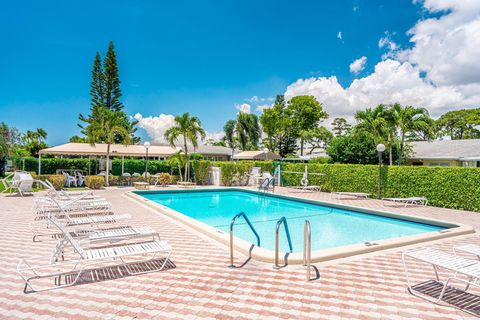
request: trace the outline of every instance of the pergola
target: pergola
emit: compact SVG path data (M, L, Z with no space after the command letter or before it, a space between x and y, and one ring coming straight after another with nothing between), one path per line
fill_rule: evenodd
M38 174L41 175L41 159L42 155L73 156L94 156L101 157L107 155L107 144L71 143L61 145L40 150L38 160ZM146 148L142 145L133 145L111 144L110 147L110 156L121 156L122 162L122 175L124 171L124 157L146 157ZM148 157L168 158L180 150L180 148L175 148L168 146L161 146L151 145L148 149Z

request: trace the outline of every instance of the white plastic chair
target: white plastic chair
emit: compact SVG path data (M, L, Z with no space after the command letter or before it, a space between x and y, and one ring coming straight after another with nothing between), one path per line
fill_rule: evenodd
M76 174L77 180L77 186L80 187L85 184L85 178L82 174L82 173L78 171Z
M72 183L76 188L77 184L77 179L73 176L72 176L65 172L62 172L66 180L65 182L65 186L70 187L71 187Z

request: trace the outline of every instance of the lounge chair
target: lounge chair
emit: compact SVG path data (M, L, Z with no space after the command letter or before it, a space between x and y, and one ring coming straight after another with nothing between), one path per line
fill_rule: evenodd
M47 179L44 181L40 180L36 180L37 183L41 185L47 189L47 196L61 200L73 200L78 197L82 197L84 199L100 199L107 200L97 196L95 196L91 190L83 191L74 191L56 190L52 183Z
M474 244L467 244L465 245L457 246L453 249L456 254L458 250L462 252L471 254L476 256L479 261L480 259L480 245Z
M439 299L432 301L437 303L441 302L443 298L449 283L453 280L466 284L464 291L468 290L470 285L480 287L480 262L464 258L456 255L433 249L427 248L419 248L415 249L409 250L402 254L402 258L409 292L414 295L424 298L426 298L415 293L415 292L410 281L410 275L406 261L408 258L423 262L432 266L435 274L436 281L442 285L442 289L438 298ZM439 278L438 271L440 270L445 270L450 272L451 274L444 283L441 283Z
M0 180L2 183L4 187L3 189L5 189L0 193L8 192L6 191L10 190L10 186L11 186L14 173L12 171L11 173L7 173L4 178Z
M331 195L331 199L341 199L343 196L357 198L363 198L368 199L368 197L372 194L367 193L357 192L331 192L330 197Z
M424 206L428 205L428 199L424 197L407 197L405 198L382 198L382 204L385 206L384 201L390 202L403 204L405 207L410 204L411 205L419 205Z
M173 251L168 242L156 240L138 243L122 244L117 245L92 248L87 246L73 237L62 222L54 216L48 217L55 226L61 230L63 238L59 239L48 264L33 266L25 260L20 260L17 266L17 272L25 282L25 293L29 287L33 291L43 291L75 285L84 273L87 266L104 265L109 262L120 262L122 267L128 274L133 275L155 272L164 269ZM135 260L136 263L146 263L145 266L139 267L126 262L126 258L138 257L139 256L148 256L148 259ZM72 249L73 253L78 254L78 259L72 260L63 260L63 255L66 249ZM42 282L42 280L51 278L56 285L52 286L36 286L32 282ZM165 254L164 260L161 264L150 263L160 254ZM67 272L59 272L59 269L69 267ZM62 285L62 276L65 276L65 281Z
M110 210L111 205L108 201L104 204L101 202L97 203L89 201L82 202L80 199L66 202L61 202L55 199L46 197L36 197L34 201L35 217L35 221L39 222L46 221L47 225L39 225L39 223L31 224L31 228L33 233L33 241L35 242L38 237L43 236L52 236L54 239L57 235L50 230L50 222L49 217L55 216L58 219L64 220L65 225L73 227L93 227L98 228L106 224L113 225L131 217L127 214L115 214ZM81 233L90 232L84 230Z
M13 191L17 191L22 197L26 194L33 194L33 184L35 180L33 178L30 173L22 171L16 171L13 175L10 183L8 186L8 190Z

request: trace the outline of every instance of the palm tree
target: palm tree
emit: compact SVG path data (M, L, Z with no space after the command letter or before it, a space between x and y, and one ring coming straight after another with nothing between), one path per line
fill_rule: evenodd
M187 143L190 142L195 149L198 145L198 137L200 136L201 140L205 139L206 135L205 131L201 126L201 121L195 116L191 117L189 113L187 112L182 115L177 115L175 118L175 125L167 130L164 135L165 138L169 143L172 147L175 147L175 143L177 139L181 136L183 137L183 142L186 161L185 162L185 181L189 181L189 163L188 150Z
M237 139L240 147L243 150L250 150L258 148L258 142L260 138L261 134L258 118L256 115L242 112L239 112L237 118L235 126L235 130L237 135Z
M417 131L424 131L431 123L431 119L429 116L428 111L424 108L417 108L412 106L408 106L404 107L397 103L390 107L392 111L395 115L397 125L397 129L400 136L400 148L398 158L398 165L402 164L405 147L406 138L408 134Z
M179 151L175 153L175 154L168 158L168 162L169 166L173 168L174 167L176 166L178 168L180 176L180 180L182 181L183 180L182 169L183 168L185 163L185 159L181 151Z
M124 144L131 144L131 138L130 133L124 125L124 113L120 111L113 111L103 107L98 109L98 118L91 122L86 131L87 137L87 141L93 145L96 143L102 143L107 144L106 160L107 164L106 168L105 185L109 187L109 176L110 170L109 166L110 158L110 146L115 143L115 142L120 136Z
M384 105L379 105L374 108L368 108L364 110L356 112L355 117L358 122L357 129L358 131L360 129L372 135L375 143L380 143L385 142L386 133L386 121L384 117L386 109Z

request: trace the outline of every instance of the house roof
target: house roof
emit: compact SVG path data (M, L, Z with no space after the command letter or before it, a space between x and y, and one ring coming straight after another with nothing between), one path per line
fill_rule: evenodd
M480 160L480 139L471 139L467 140L445 140L427 141L411 142L410 145L412 148L412 154L409 158L414 160L417 159L433 159L456 160Z
M270 151L267 152L263 151L244 151L234 155L233 158L235 160L278 160L282 158L279 155L274 153Z
M232 149L227 147L219 146L204 145L200 145L195 148L195 152L204 155L220 155L231 156L232 154ZM188 146L189 153L190 152L192 152L194 148L192 147L194 146ZM239 151L235 152L233 153L237 153ZM183 151L183 146L182 149Z
M93 156L99 156L106 155L107 151L107 144L94 144L94 145L87 143L67 143L62 145L40 150L39 154L62 155L70 155ZM142 145L132 145L112 144L110 147L110 152L111 156L120 156L143 157L146 153L145 147ZM172 155L177 151L181 149L177 148L173 148L169 146L157 146L153 145L149 147L148 152L149 156L156 157L167 157Z

